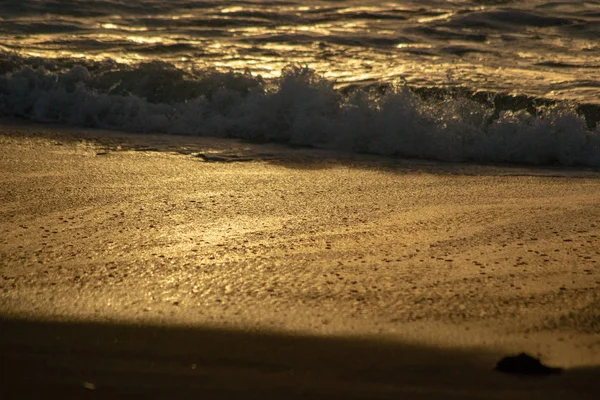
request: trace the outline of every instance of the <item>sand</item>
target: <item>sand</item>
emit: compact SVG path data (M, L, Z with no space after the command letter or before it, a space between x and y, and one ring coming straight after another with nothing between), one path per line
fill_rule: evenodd
M599 393L600 335L600 172L579 169L468 165L390 159L211 138L141 135L34 124L0 119L0 342L11 379L6 393L53 390L68 397L90 391L108 397L127 390L154 395L204 393L209 398L396 398L407 395L411 398L580 398L594 398ZM567 369L561 376L526 382L491 371L499 357L523 351L540 357L544 363Z

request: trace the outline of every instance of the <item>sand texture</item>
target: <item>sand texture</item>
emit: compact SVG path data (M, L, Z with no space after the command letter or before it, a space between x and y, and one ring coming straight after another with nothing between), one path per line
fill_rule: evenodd
M86 392L117 394L126 389L185 396L200 391L233 398L531 398L597 398L600 371L600 173L586 170L465 165L387 159L216 139L125 134L5 121L0 126L0 345L4 367L15 362L8 394L32 388L27 379L73 398ZM563 375L530 382L491 371L499 356L522 351L540 356L545 363L567 369ZM30 378L19 373L30 368Z

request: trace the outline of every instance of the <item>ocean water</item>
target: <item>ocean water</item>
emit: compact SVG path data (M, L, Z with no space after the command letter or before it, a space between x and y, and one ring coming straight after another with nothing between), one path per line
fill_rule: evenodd
M144 132L232 137L395 156L464 161L600 166L600 1L495 0L405 0L401 1L307 0L236 1L180 0L0 0L0 116L14 116L40 121Z

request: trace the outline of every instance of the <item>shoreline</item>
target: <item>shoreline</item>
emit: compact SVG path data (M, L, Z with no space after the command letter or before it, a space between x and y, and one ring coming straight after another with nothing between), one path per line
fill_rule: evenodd
M43 324L108 322L190 327L294 334L336 338L366 337L445 349L484 349L495 356L509 352L528 351L553 365L569 368L600 365L599 316L600 293L600 174L591 170L550 169L518 167L459 165L413 160L386 160L379 157L348 155L320 150L243 143L237 140L134 134L0 121L0 186L7 188L0 195L0 259L0 314L4 319Z

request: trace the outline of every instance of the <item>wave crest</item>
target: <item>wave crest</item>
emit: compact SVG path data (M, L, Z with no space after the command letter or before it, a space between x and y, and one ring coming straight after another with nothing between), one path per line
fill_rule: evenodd
M22 117L38 121L67 123L71 125L157 133L231 137L387 155L454 161L465 161L600 166L600 127L591 128L572 104L558 104L539 106L534 109L497 109L492 101L482 102L466 97L423 97L403 84L343 91L335 88L334 84L308 68L294 65L286 67L278 79L266 80L250 74L224 73L212 70L184 71L160 61L128 67L110 63L103 65L76 65L65 68L48 67L48 62L36 64L13 61L0 78L0 115Z

